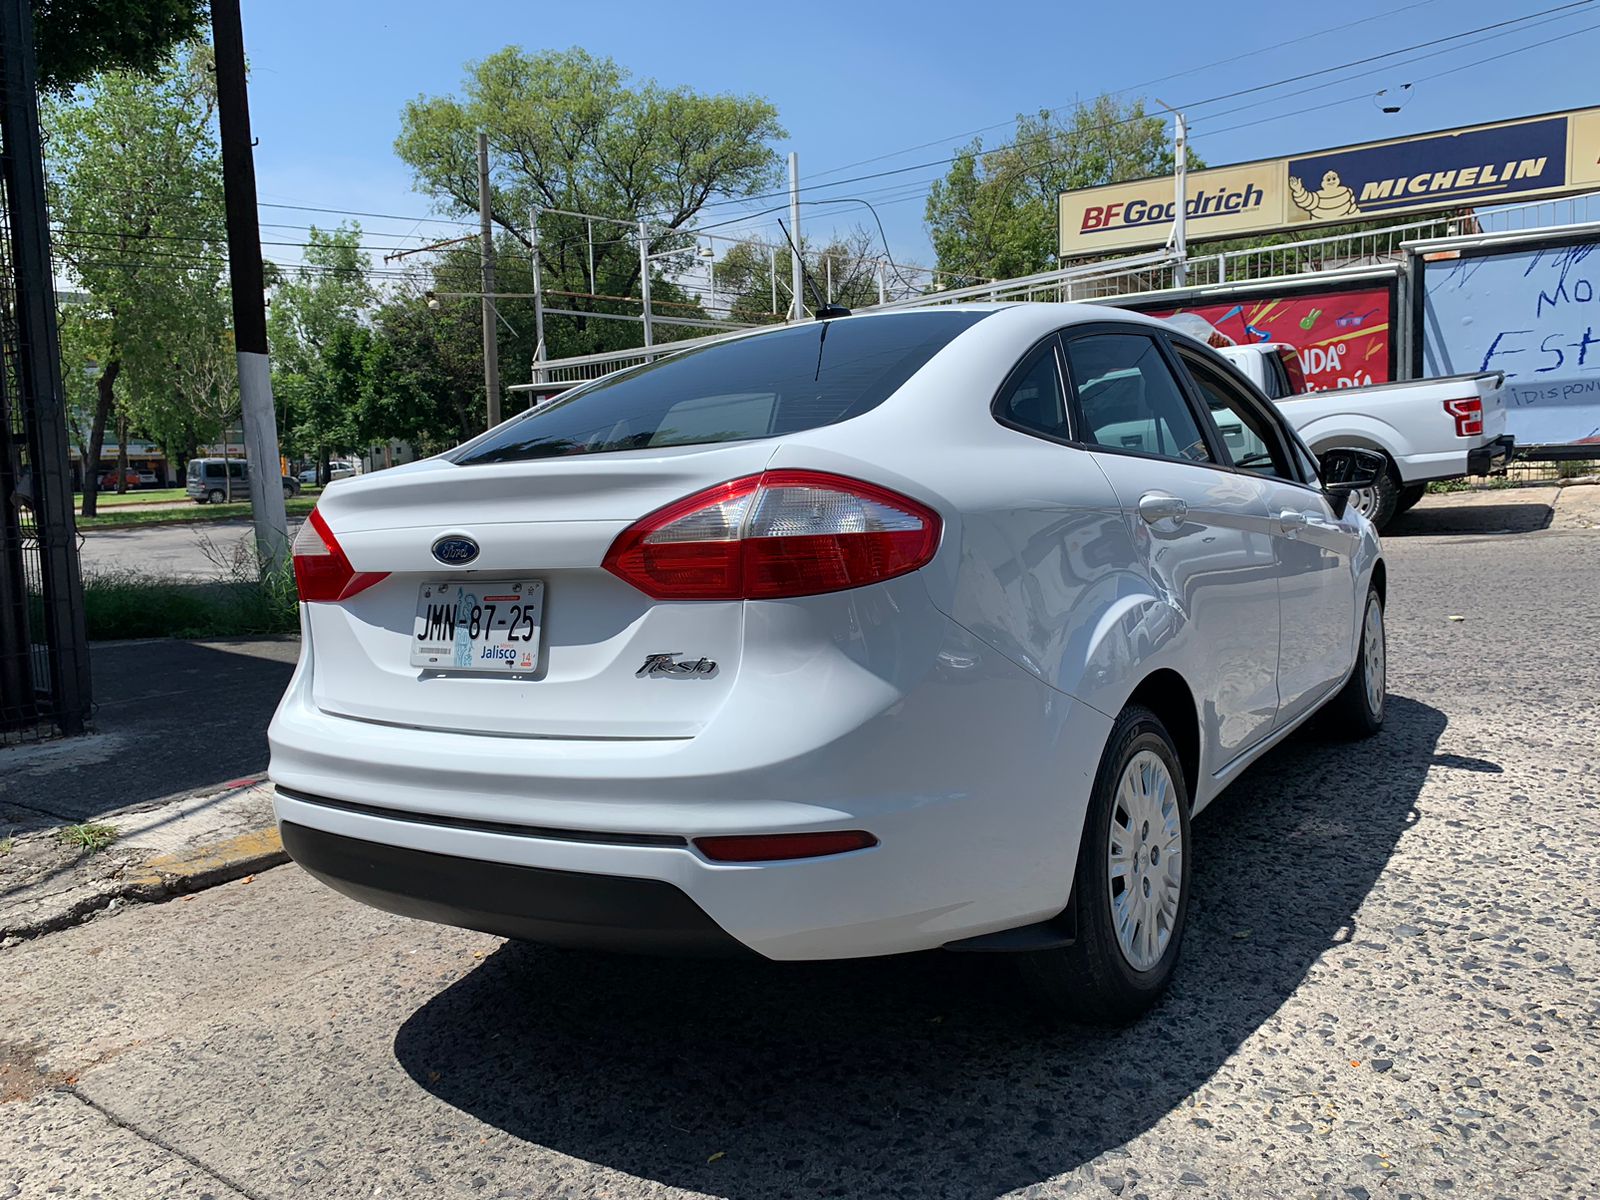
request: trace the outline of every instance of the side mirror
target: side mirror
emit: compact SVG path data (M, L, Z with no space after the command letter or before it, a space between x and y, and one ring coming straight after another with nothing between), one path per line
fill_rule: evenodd
M1328 494L1337 515L1342 516L1352 491L1374 487L1387 469L1387 463L1383 455L1369 450L1352 447L1336 447L1323 452L1319 459L1319 472L1324 491Z

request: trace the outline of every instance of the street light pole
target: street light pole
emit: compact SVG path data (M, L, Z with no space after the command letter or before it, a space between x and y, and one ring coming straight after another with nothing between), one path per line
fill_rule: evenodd
M800 257L801 245L798 161L797 153L791 152L788 158L790 189L790 222L793 240L791 271L792 303L791 315L796 321L805 319L804 297L803 264Z
M249 486L259 560L265 570L283 562L289 550L267 339L263 272L239 0L211 0L214 52L234 330L247 461L251 464Z
M532 272L536 337L534 375L533 383L543 383L542 363L548 358L545 337L538 222L539 211L536 205L530 211L530 253ZM594 290L592 279L593 270L591 256L591 294Z
M490 206L488 145L487 133L480 130L477 139L478 177L480 208L481 268L483 298L482 309L485 389L487 400L487 424L492 428L501 422L501 403L496 316L492 297L495 290L495 265Z

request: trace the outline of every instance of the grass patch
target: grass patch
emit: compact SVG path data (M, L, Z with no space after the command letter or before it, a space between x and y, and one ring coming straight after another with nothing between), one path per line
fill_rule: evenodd
M146 503L182 501L188 498L184 487L136 489L123 494L112 491L101 490L97 492L97 505L104 506L136 505ZM74 497L75 505L81 507L83 493L76 493Z
M0 840L0 858L10 853L14 846L14 837L8 836Z
M136 507L98 514L92 517L78 516L75 521L79 530L102 530L172 524L200 524L251 517L252 507L248 502L198 505L188 509L174 509L140 510ZM304 516L315 506L316 498L302 495L285 501L286 513L291 516Z
M93 854L110 846L118 836L118 831L114 826L100 823L87 823L66 826L56 832L57 841L63 845L75 849L82 854Z

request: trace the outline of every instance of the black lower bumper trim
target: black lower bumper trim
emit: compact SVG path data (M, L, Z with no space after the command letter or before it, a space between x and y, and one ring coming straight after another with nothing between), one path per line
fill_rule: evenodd
M279 824L285 850L299 865L328 886L358 901L395 914L556 946L638 953L708 956L752 955L683 892L665 881L565 871L484 861L356 839L285 821Z
M1498 469L1502 469L1509 463L1515 452L1515 440L1513 435L1506 434L1487 444L1469 451L1468 456L1468 476L1485 476Z

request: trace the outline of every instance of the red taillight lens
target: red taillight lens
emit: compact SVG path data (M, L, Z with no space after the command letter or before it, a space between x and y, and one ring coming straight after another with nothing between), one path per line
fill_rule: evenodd
M1457 437L1468 437L1481 435L1483 431L1482 399L1475 397L1443 401L1443 408L1455 419Z
M655 599L775 599L833 592L879 582L918 569L931 560L940 540L941 521L934 511L893 491L842 476L807 470L774 470L717 485L654 512L620 534L604 558L605 568Z
M308 602L344 600L371 586L387 576L387 572L356 572L318 510L314 508L296 534L291 551L298 593L301 600Z
M694 838L693 843L707 859L722 862L778 861L825 856L869 848L878 844L878 839L867 831L853 830L742 836L718 836Z

